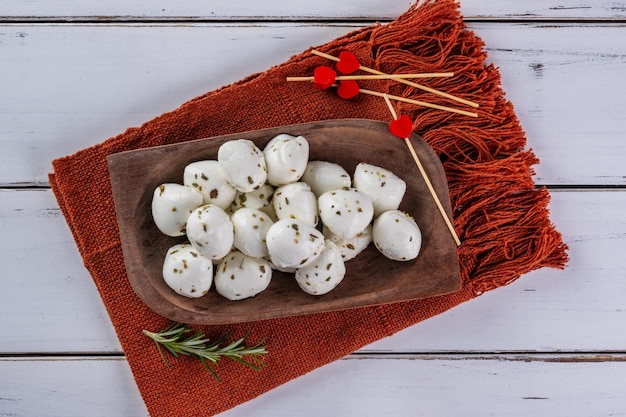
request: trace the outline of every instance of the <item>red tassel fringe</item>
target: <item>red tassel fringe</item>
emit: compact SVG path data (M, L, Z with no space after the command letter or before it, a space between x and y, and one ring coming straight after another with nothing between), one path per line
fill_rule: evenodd
M418 2L405 14L385 27L381 26L373 30L369 39L373 61L380 70L389 73L454 72L456 77L427 80L429 87L478 103L479 109L472 109L444 98L392 81L386 82L387 93L442 105L476 111L480 117L474 118L402 103L398 103L398 111L413 118L415 131L431 145L441 158L448 178L456 229L463 243L459 250L462 276L477 295L513 281L526 272L542 267L564 268L568 260L567 247L548 217L549 192L544 188L535 189L532 166L539 162L533 152L524 150L527 141L511 103L506 101L500 85L500 74L493 65L484 65L486 54L483 41L465 28L459 16L458 4L448 0Z

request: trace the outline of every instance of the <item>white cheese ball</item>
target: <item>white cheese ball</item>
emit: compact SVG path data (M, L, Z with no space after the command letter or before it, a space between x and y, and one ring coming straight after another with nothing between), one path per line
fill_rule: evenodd
M225 211L219 207L214 205L204 205L193 211L187 222L187 237L192 246L202 255L212 260L220 259L227 255L233 247L234 235L233 225Z
M275 186L279 186L298 181L302 175L307 165L309 154L309 146L308 142L304 137L300 136L295 137L287 134L279 134L268 142L263 151L265 157L267 168L267 182Z
M204 204L213 204L218 206L223 209L227 209L234 200L237 191L225 178L217 160L205 160L191 163L185 167L183 175L183 184L188 187L198 190L202 195Z
M265 158L262 152L252 141L245 139L239 139L226 142L219 147L217 159L220 167L225 177L230 184L239 191L244 192L249 192L259 188L266 182L267 175Z
M196 190L179 184L171 183L166 183L158 186L154 191L151 206L153 219L158 229L166 235L173 237L181 236L185 234L185 227L189 214L202 204L202 195Z
M264 184L256 190L246 193L238 192L229 210L234 213L237 209L246 208L258 209L266 213L275 221L276 217L272 203L273 195L275 188L268 184Z
M266 243L266 235L273 222L267 214L257 209L243 208L237 210L232 214L231 219L234 229L234 246L240 251L248 256L261 258L268 255Z
M365 229L354 237L349 239L343 238L333 233L324 225L323 231L324 237L337 245L339 249L344 262L346 262L354 258L367 248L372 241L372 226L368 225Z
M311 295L322 295L327 293L334 289L344 278L346 270L340 251L336 244L331 241L327 240L321 254L311 263L297 270L295 274L295 278L298 284L303 291Z
M324 237L320 231L299 220L287 219L277 221L271 226L266 235L266 242L270 259L272 263L278 268L300 268L313 261L320 253L324 246Z
M421 246L422 238L420 229L414 220L408 214L398 210L393 210L382 213L374 222L372 231L373 241L377 249L385 256L390 259L398 261L408 261L414 259L418 256Z
M178 244L168 249L163 265L163 277L167 285L178 294L191 298L197 298L206 294L209 290L213 281L213 265L211 261L198 253L190 244Z
M374 215L377 216L385 211L398 209L406 190L406 183L392 172L386 169L362 162L358 164L355 169L353 181L354 188L366 194L371 198L374 209Z
M316 197L307 184L303 182L297 182L278 187L275 191L273 197L273 205L275 214L279 220L286 219L298 219L310 226L315 227L319 220L317 201Z
M268 286L271 280L272 274L272 270L269 264L264 259L250 257L238 251L233 251L227 255L217 267L214 280L216 289L219 294L230 300L239 300L255 296L265 290Z
M323 223L333 233L345 239L351 239L364 230L370 223L373 218L373 206L370 197L355 189L351 188L325 192L318 199L319 213Z
M317 197L328 191L351 187L351 178L347 171L342 167L335 163L324 161L309 161L302 177L302 181L308 184Z

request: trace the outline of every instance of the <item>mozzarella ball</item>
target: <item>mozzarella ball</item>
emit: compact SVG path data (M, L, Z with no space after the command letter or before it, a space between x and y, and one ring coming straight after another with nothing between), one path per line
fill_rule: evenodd
M231 212L233 212L241 208L249 208L261 210L270 216L272 220L276 220L276 217L272 203L273 195L275 188L268 184L264 184L256 190L246 193L238 192L233 203L230 208Z
M324 161L309 161L302 178L302 181L308 184L317 197L328 191L351 187L351 178L347 171L342 167L335 163Z
M298 181L302 175L306 167L309 155L309 145L307 140L301 136L296 137L286 134L279 134L268 142L263 151L265 157L267 168L267 181L274 186L279 186Z
M266 182L267 175L265 158L262 152L252 141L244 139L239 139L226 142L219 147L217 159L220 167L225 177L230 184L239 191L244 192L249 192L257 189Z
M327 240L323 249L319 256L311 263L297 270L295 274L295 279L302 290L311 295L322 295L327 293L334 289L344 278L346 270L340 251L336 244Z
M320 231L299 220L288 219L278 221L271 226L266 235L266 242L271 262L279 268L300 268L313 261L320 253L324 246L324 237Z
M351 239L364 230L370 223L373 217L373 207L369 196L355 189L350 189L329 191L321 195L318 199L319 214L323 222L331 232L345 239Z
M243 208L237 210L232 214L231 219L234 229L234 246L240 251L248 256L261 258L268 255L266 243L266 235L273 222L267 214L257 209Z
M368 225L365 229L354 237L349 239L343 238L333 233L325 225L323 231L324 237L337 245L339 249L344 262L346 262L354 258L367 248L372 241L372 226Z
M390 259L398 261L406 261L414 259L418 256L421 246L422 236L419 228L414 219L404 212L397 210L393 210L382 213L374 222L372 231L373 241L377 249L385 256Z
M178 294L192 298L197 298L206 294L209 290L213 281L213 265L211 261L198 253L190 244L179 244L168 249L163 265L163 277L167 285Z
M374 209L374 215L377 216L385 211L398 209L406 190L406 183L392 172L383 168L362 162L358 164L355 169L353 181L354 188L366 194L371 198Z
M264 259L250 257L238 251L233 251L227 255L217 267L214 280L217 292L221 295L230 300L239 300L255 296L265 290L268 286L271 280L272 274L272 270L269 264Z
M275 214L279 220L286 219L298 219L310 226L315 227L319 220L317 203L317 199L307 184L303 182L296 182L276 188L273 197L273 205Z
M204 204L213 204L218 206L223 209L227 209L233 201L237 192L235 188L226 180L219 166L218 160L206 160L191 163L185 167L183 177L183 184L188 187L197 189L202 195Z
M217 206L213 205L204 205L193 211L187 222L187 237L192 246L201 254L206 257L213 260L222 258L229 253L232 248L234 237L233 225L225 211Z
M151 205L153 218L158 229L164 234L173 237L185 235L185 227L189 214L202 204L202 195L196 190L179 184L169 183L159 185L154 191Z

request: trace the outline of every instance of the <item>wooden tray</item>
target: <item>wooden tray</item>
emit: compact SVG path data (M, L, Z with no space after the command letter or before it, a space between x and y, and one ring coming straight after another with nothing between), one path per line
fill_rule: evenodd
M460 289L460 276L456 244L437 209L403 141L390 134L386 123L356 119L346 119L300 124L204 139L113 154L107 158L128 278L134 290L150 309L174 321L198 324L224 324L340 310L409 300L449 293ZM153 191L161 183L172 182L182 183L183 169L190 162L206 159L215 159L220 145L229 140L244 138L254 141L261 150L269 140L279 133L304 136L310 142L310 159L331 161L340 164L352 175L357 164L362 161L388 169L406 181L407 191L400 207L414 217L423 234L422 249L417 259L407 262L392 261L379 254L372 244L356 258L346 263L346 276L339 286L329 293L321 296L309 296L299 288L292 275L275 271L269 287L256 297L240 301L229 301L215 292L214 288L204 297L193 299L177 295L165 283L162 277L162 265L167 249L174 244L184 242L184 238L173 238L163 235L152 221L151 202ZM452 218L447 184L443 169L436 154L418 135L412 134L411 140L448 214Z

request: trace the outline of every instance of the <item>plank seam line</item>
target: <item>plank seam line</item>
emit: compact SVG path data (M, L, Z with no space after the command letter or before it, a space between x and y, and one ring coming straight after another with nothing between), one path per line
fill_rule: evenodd
M626 362L626 350L613 350L609 351L571 351L549 352L525 351L503 351L469 352L448 351L434 352L356 352L346 356L341 360L361 360L365 359L372 360L499 360L555 362ZM0 353L0 360L20 359L33 360L62 360L99 359L125 359L124 352L85 352L60 352Z
M384 24L392 21L393 17L367 18L358 17L352 18L336 18L330 17L325 19L319 18L291 18L270 17L266 19L261 19L257 17L234 17L230 19L214 19L203 17L191 17L179 16L170 18L131 16L67 16L63 17L49 16L22 16L16 17L0 16L0 24L23 24L34 25L57 24L137 24L141 23L148 24L254 24L262 25L267 24L286 24L327 25L371 25L379 22ZM518 17L505 18L499 17L469 17L465 16L464 23L517 24L612 24L621 24L626 23L626 16L613 18L599 17L589 17L581 18L569 17L553 18L531 17L522 18Z
M622 191L626 190L626 184L608 184L604 185L598 184L535 184L536 189L544 187L551 191ZM49 185L45 184L16 183L18 184L12 184L0 185L0 191L26 191L30 190L35 191L47 191L51 189Z

